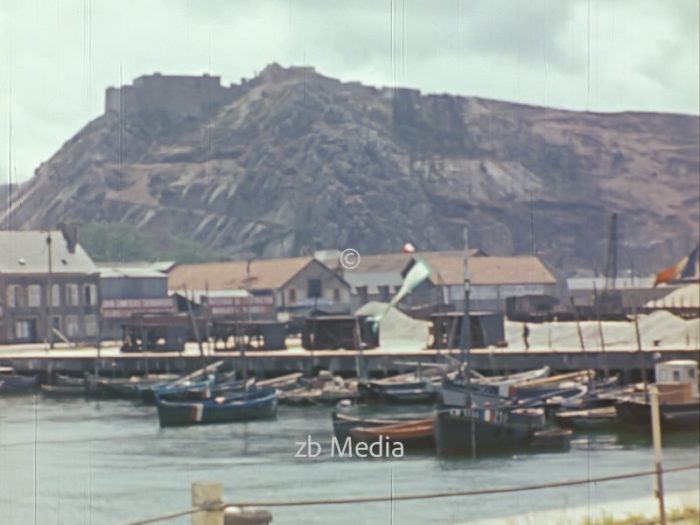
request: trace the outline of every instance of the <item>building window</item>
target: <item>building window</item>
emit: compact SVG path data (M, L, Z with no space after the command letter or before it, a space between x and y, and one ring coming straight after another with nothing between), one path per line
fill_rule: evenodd
M60 284L52 284L51 288L51 292L47 301L53 307L58 307L61 305L60 296Z
M53 316L53 320L52 325L53 325L53 329L59 332L61 331L61 317L59 316Z
M96 304L97 294L96 286L93 284L86 284L83 288L83 292L84 292L83 296L84 300L83 304L87 306L92 306Z
M382 301L388 302L390 298L390 287L387 285L382 285L378 286L379 293Z
M65 324L66 332L65 334L68 338L77 337L79 333L78 319L78 315L67 315L65 318Z
M360 303L366 303L368 299L368 291L367 286L359 286L355 288L360 299Z
M88 337L95 337L98 333L98 323L97 316L93 314L85 316L85 335Z
M27 302L29 307L41 307L41 286L37 284L32 284L27 287Z
M288 291L288 301L290 304L294 304L297 302L297 298L296 289L291 287Z
M338 288L334 288L333 291L333 300L335 303L339 303L341 300L341 296L340 289Z
M9 308L20 308L24 306L24 291L22 286L18 285L11 285L7 287L7 303Z
M77 284L72 283L66 285L65 289L66 299L66 305L71 306L79 306L79 289Z
M320 279L309 279L308 282L307 298L322 298L322 283Z
M29 339L30 335L30 322L27 320L19 320L15 322L15 332L14 330L15 339Z

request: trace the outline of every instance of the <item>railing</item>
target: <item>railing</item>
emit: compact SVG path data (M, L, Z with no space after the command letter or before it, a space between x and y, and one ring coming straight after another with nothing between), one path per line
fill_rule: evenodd
M268 525L272 520L272 515L266 508L287 507L348 505L449 498L477 496L533 491L623 480L657 475L657 470L648 470L598 477L512 487L502 487L486 489L383 496L355 497L332 499L255 501L234 503L226 503L222 501L223 489L222 484L205 482L192 483L192 507L181 511L131 522L127 525L148 525L190 515L192 519L192 525ZM667 474L700 469L700 464L663 469L663 473Z

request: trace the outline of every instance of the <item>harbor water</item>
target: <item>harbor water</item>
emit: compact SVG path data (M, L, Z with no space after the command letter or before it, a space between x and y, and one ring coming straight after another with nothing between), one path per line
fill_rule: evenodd
M49 524L118 524L189 508L191 482L208 480L222 483L227 502L320 499L409 494L519 486L602 476L652 469L652 448L647 436L610 434L576 435L569 452L514 455L476 459L440 460L432 454L408 454L400 460L329 456L332 433L331 409L281 407L276 420L245 423L160 429L155 408L125 401L50 400L39 395L0 399L0 523L4 525ZM273 508L274 524L399 524L403 525L452 524L534 511L591 505L646 496L653 492L652 476L605 483L496 495L350 505ZM697 436L667 436L663 463L668 467L698 463L700 452ZM664 482L668 491L698 490L697 469L667 475ZM324 452L316 459L295 457L299 443L309 438L323 445ZM190 523L189 516L165 523Z

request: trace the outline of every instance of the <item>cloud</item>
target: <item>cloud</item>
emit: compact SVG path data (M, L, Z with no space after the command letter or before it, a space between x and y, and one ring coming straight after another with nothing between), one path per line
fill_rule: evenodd
M102 112L104 89L151 72L222 75L224 82L237 82L275 61L285 65L309 63L326 75L378 85L403 85L431 92L471 95L567 108L606 111L638 110L698 113L698 1L619 0L611 3L600 0L450 0L435 2L424 0L329 2L322 0L145 0L141 1L95 0L12 0L0 6L0 181L6 181L12 143L12 169L25 180L71 136ZM12 140L9 136L10 113L12 117Z

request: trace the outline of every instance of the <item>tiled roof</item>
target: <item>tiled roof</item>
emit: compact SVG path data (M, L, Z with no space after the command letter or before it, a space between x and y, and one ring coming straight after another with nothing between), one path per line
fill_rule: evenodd
M470 257L468 262L471 282L475 285L557 284L556 278L546 267L539 258L532 256L521 256L499 257L487 256L483 257ZM448 252L438 253L434 252L420 254L432 268L431 282L436 285L458 285L463 283L464 277L464 271L463 256L455 252Z
M281 287L314 260L311 256L297 258L271 259L255 259L251 261L232 261L209 263L176 265L168 274L170 291L180 291L186 287L190 290L265 289L276 289Z

